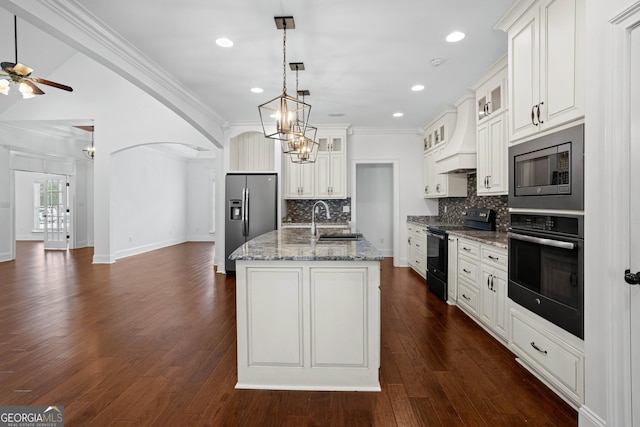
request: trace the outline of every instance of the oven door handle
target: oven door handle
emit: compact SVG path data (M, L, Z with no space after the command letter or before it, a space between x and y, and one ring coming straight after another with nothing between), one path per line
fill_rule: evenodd
M445 240L446 238L446 236L444 235L436 234L429 232L427 232L428 235L434 237L435 237L441 240Z
M578 244L572 242L562 241L552 239L535 237L533 236L525 235L509 232L508 234L508 238L528 242L564 249L572 250L576 248Z

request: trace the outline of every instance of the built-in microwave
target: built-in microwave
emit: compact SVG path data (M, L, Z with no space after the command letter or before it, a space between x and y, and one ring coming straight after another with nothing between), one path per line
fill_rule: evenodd
M532 209L553 209L584 210L584 124L563 130L509 147L509 207Z

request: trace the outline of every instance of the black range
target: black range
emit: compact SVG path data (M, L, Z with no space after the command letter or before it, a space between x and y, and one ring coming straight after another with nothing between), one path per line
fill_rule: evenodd
M448 251L448 231L467 229L491 231L495 230L495 211L487 208L470 208L461 213L464 220L464 225L452 224L431 225L427 226L427 276L426 281L429 288L434 294L444 301L447 301L448 292L447 279Z

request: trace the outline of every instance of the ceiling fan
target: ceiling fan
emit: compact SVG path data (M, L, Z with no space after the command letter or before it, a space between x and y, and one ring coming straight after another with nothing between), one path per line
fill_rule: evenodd
M0 80L0 93L8 96L10 89L10 83L12 82L17 85L21 94L24 99L30 98L36 95L41 95L45 93L35 83L46 85L71 92L73 89L69 86L44 79L39 77L31 76L33 70L29 67L18 62L17 47L17 18L14 14L14 31L15 53L15 62L1 62L0 66L4 74L0 73L0 77L8 77Z

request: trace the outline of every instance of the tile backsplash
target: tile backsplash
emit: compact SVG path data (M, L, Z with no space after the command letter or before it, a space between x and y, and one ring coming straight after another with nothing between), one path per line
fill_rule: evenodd
M490 208L496 210L496 230L503 231L507 230L509 220L508 215L508 196L477 196L476 173L468 174L467 181L467 197L447 198L443 198L439 199L439 216L441 221L457 224L463 224L463 219L461 213L466 209L471 207Z
M327 199L325 201L329 207L331 218L327 220L323 208L321 207L316 217L316 222L346 222L351 220L351 197L344 199ZM319 200L286 200L286 214L282 222L305 223L309 223L312 221L311 214L314 203ZM349 212L343 212L343 206L349 206Z

